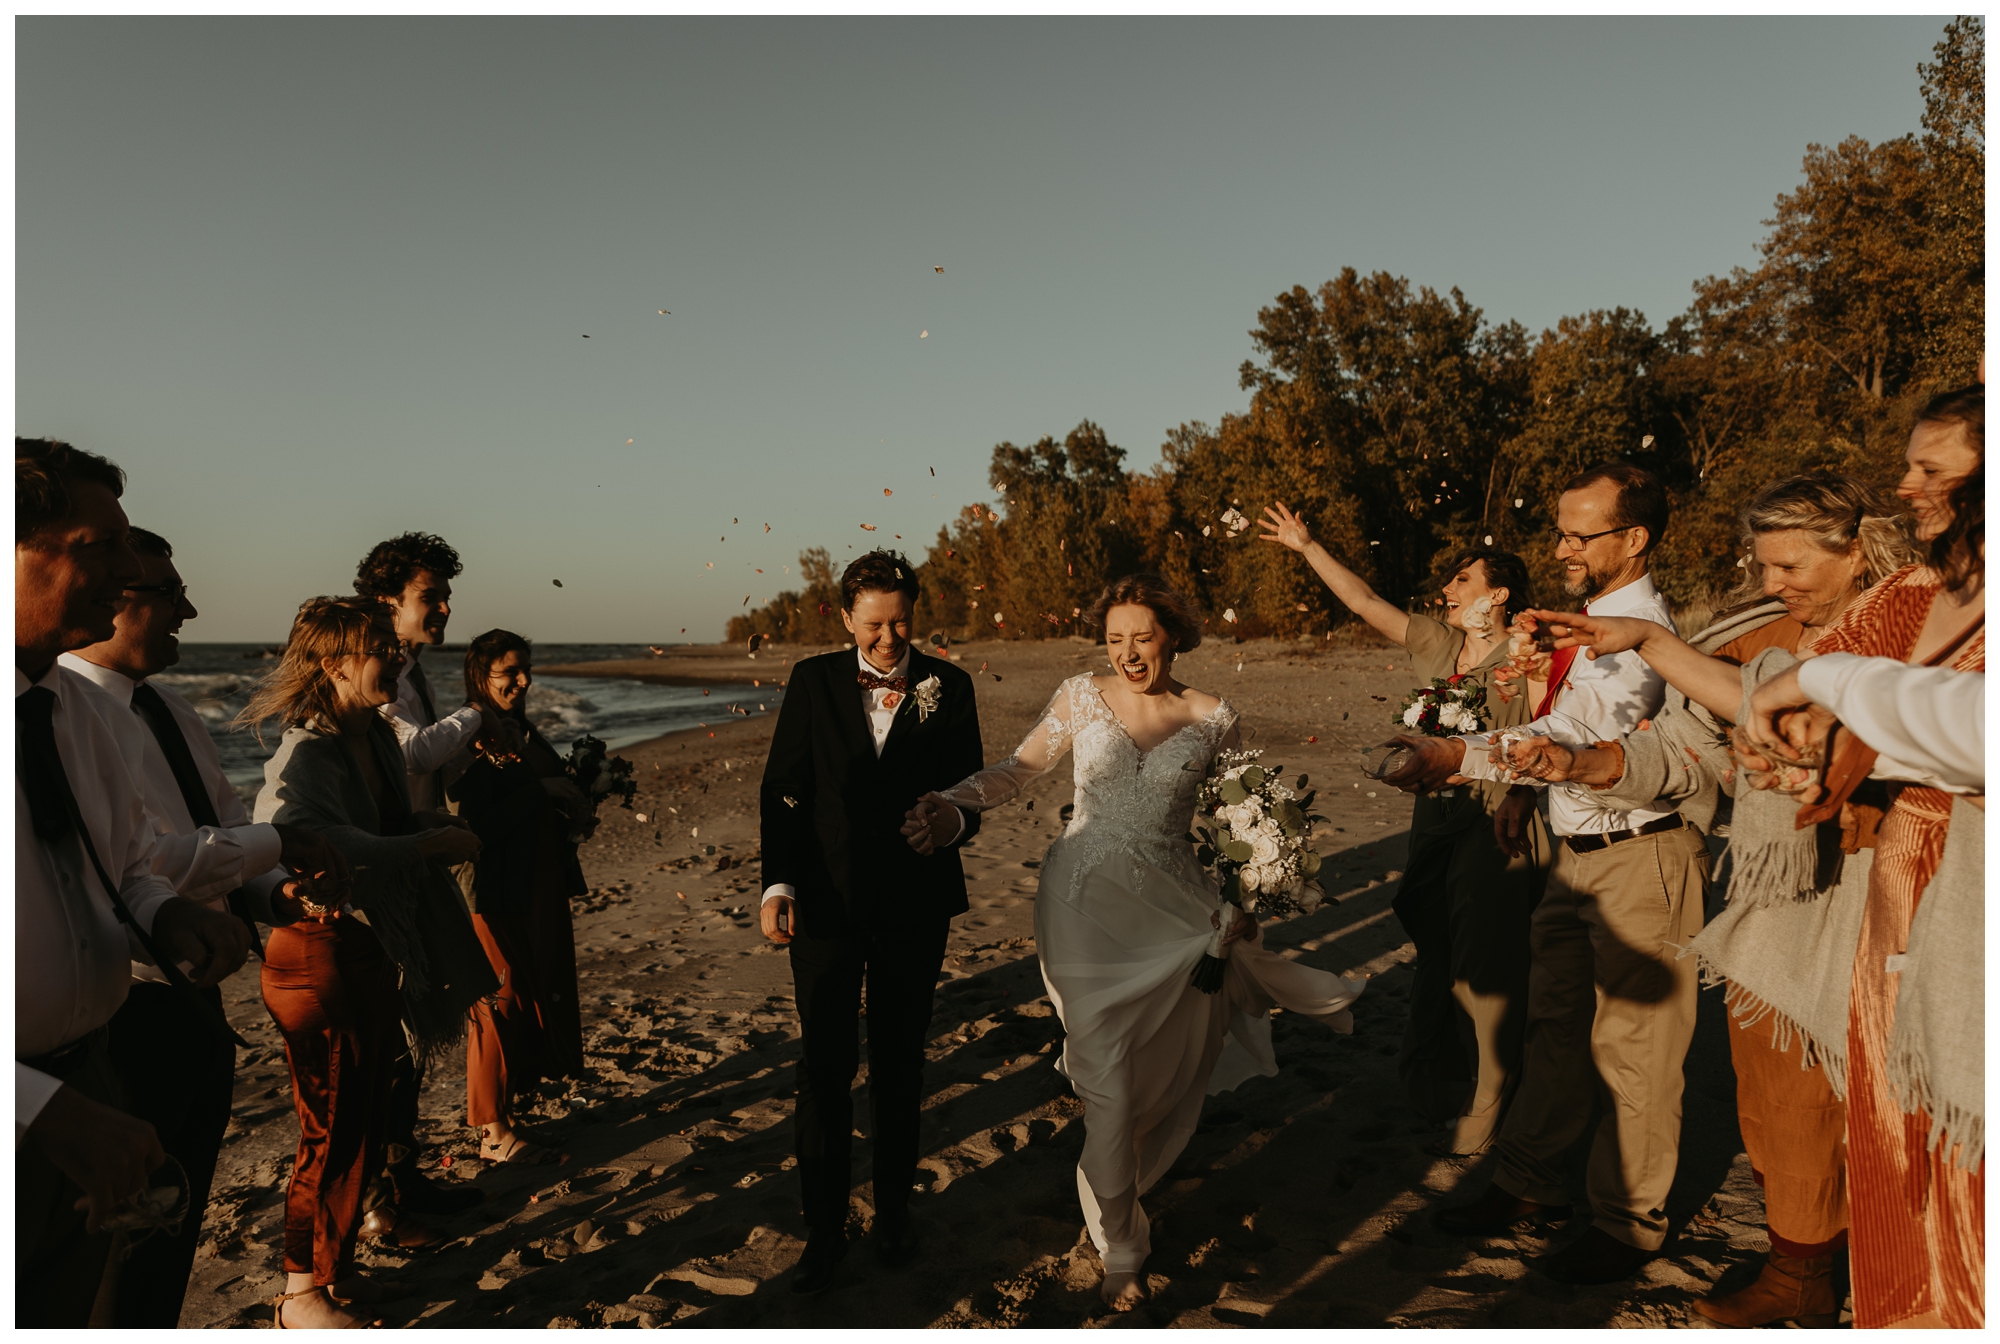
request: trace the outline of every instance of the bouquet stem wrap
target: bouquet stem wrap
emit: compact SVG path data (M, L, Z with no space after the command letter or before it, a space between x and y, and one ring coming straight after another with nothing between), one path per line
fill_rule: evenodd
M1192 976L1192 984L1204 993L1213 994L1219 992L1223 984L1228 953L1224 945L1226 938L1243 916L1242 909L1232 900L1224 899L1219 908L1219 924Z

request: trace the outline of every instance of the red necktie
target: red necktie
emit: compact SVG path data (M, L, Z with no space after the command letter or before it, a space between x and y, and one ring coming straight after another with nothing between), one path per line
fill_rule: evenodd
M1534 716L1538 720L1550 713L1560 689L1565 681L1576 656L1577 648L1574 646L1552 652L1549 678L1547 688ZM1586 607L1584 614L1588 614Z

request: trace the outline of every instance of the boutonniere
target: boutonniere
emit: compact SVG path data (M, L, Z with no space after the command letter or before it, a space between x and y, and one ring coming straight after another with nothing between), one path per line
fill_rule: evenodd
M925 720L937 709L941 695L941 684L937 676L933 675L917 685L914 691L917 702L920 722Z

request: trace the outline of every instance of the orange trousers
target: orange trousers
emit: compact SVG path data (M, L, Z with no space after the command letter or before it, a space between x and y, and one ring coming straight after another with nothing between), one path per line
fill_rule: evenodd
M1755 1177L1765 1193L1767 1230L1775 1252L1801 1259L1831 1253L1844 1243L1848 1224L1845 1172L1846 1108L1819 1067L1803 1068L1803 1041L1794 1034L1783 1051L1773 1044L1773 1022L1768 1018L1744 1028L1732 1023L1729 1039L1736 1080L1739 1126Z
M1982 1328L1984 1324L1984 1166L1968 1171L1929 1146L1929 1113L1905 1114L1885 1079L1884 1062L1893 1027L1900 974L1889 971L1888 957L1907 951L1909 930L1923 892L1941 861L1950 815L1950 799L1935 789L1911 787L1902 790L1881 828L1854 972L1849 1026L1848 1141L1852 1228L1850 1253L1856 1328Z
M288 1273L312 1273L316 1285L328 1285L351 1274L363 1214L362 1201L370 1176L381 1167L391 1058L403 1048L398 970L369 929L358 920L347 916L325 926L309 920L274 930L266 948L262 974L263 1000L285 1040L301 1137L286 1202L284 1265Z

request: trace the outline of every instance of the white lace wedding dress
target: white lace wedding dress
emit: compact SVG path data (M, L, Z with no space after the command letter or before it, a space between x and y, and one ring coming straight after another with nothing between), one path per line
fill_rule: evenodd
M1108 1273L1137 1272L1150 1251L1149 1224L1138 1198L1172 1165L1196 1127L1204 1095L1229 1090L1252 1075L1276 1075L1268 1012L1274 1005L1324 1021L1339 1033L1353 1030L1349 1008L1364 986L1267 952L1258 936L1232 946L1223 991L1208 995L1191 985L1191 975L1209 943L1220 898L1186 842L1198 787L1218 750L1236 740L1237 712L1226 703L1143 754L1086 673L1061 684L1035 729L1010 757L962 782L943 795L961 807L979 811L1002 803L1075 750L1075 815L1044 856L1034 923L1045 985L1067 1032L1060 1067L1086 1106L1086 1138L1077 1178L1087 1226Z

